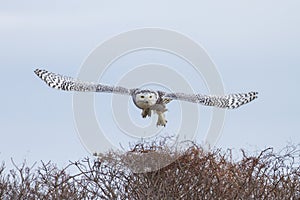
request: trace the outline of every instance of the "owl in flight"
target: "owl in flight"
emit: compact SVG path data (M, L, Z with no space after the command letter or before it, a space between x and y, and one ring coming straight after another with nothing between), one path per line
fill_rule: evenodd
M167 121L164 114L167 110L166 105L173 100L180 100L189 102L194 103L198 103L207 106L212 106L216 107L223 108L233 109L245 104L257 98L257 92L253 92L232 94L220 96L210 95L195 94L175 93L167 93L163 91L159 91L144 89L140 89L136 88L130 89L118 86L110 86L96 83L80 81L71 77L64 76L50 72L40 69L36 69L34 73L51 87L57 89L68 91L91 92L99 92L114 93L124 95L128 95L132 97L134 105L143 111L141 114L143 118L150 117L153 111L158 115L157 126L166 126Z

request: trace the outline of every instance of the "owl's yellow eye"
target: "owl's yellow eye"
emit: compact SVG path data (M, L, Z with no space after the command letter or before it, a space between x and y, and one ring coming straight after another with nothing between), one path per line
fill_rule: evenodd
M144 98L143 94L142 96L139 97Z
M150 98L152 98L151 94L149 97Z

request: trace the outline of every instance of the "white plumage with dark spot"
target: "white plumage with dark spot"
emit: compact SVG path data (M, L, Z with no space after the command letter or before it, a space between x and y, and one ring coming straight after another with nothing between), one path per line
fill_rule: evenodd
M128 95L132 97L134 103L138 108L142 110L142 118L151 117L152 111L153 111L158 115L157 126L166 126L167 121L164 113L167 111L166 104L173 100L177 100L186 101L193 103L198 103L207 106L212 106L222 108L234 109L239 107L252 101L257 98L258 92L239 93L219 96L213 95L192 94L180 93L167 93L162 91L148 90L135 88L129 89L123 87L117 86L112 86L89 82L80 81L71 77L64 76L50 72L41 69L37 69L33 72L51 87L57 89L68 91L89 92L99 92L114 93L124 95Z

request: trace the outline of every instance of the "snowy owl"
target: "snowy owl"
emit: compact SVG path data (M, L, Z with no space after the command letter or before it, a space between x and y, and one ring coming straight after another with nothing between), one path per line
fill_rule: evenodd
M195 94L175 93L167 93L162 91L148 90L135 88L129 89L123 87L117 86L110 86L96 83L80 81L71 77L64 76L50 72L40 69L35 69L35 74L44 81L51 87L57 89L69 91L90 92L101 92L114 93L124 95L128 95L132 97L134 105L143 111L141 114L143 118L150 117L153 111L158 115L157 126L166 126L167 121L164 114L167 110L166 105L173 100L180 100L189 102L194 103L198 103L207 106L212 106L216 107L223 108L233 109L245 104L257 98L257 92L253 92L232 94L220 96L210 95Z

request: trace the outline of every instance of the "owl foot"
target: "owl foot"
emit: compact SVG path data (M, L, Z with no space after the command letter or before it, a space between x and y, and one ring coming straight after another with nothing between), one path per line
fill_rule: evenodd
M163 112L157 112L158 116L157 124L155 125L160 126L164 126L165 128L167 121L167 119L166 121L165 116Z
M142 114L141 114L143 118L146 118L147 116L151 117L151 111L148 107L147 109L143 109Z

